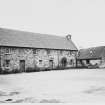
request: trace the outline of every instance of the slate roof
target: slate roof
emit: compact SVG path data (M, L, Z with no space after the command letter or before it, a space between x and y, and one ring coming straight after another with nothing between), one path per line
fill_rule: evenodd
M95 47L84 49L80 49L77 59L98 59L103 57L104 56L105 58L105 46L101 46L99 47Z
M77 48L73 42L71 41L73 40L67 40L67 38L65 37L61 37L52 35L44 34L29 32L15 30L3 28L0 28L0 46L8 46L23 47L39 48L57 49L61 49L72 50L77 50Z

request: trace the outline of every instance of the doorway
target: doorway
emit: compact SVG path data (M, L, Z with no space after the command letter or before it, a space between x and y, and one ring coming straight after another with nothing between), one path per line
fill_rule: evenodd
M65 57L61 59L61 64L64 69L67 65L67 57L66 59Z
M20 60L20 72L25 72L25 60Z
M49 60L49 65L50 69L53 69L53 60Z

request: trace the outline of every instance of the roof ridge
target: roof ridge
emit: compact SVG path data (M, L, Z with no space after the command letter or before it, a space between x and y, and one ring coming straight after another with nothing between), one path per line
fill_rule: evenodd
M86 50L96 48L104 47L105 49L105 46L98 46L94 47L90 47L86 48L83 49L83 48L79 50Z
M54 37L54 36L64 38L67 36L65 34L65 37L63 36L54 35L54 34L41 33L29 31L16 29L6 28L1 28L0 26L0 30L2 30L7 31L5 30L9 31L13 31L16 32L14 31L27 33L35 34L39 34L43 36L45 35L49 36Z

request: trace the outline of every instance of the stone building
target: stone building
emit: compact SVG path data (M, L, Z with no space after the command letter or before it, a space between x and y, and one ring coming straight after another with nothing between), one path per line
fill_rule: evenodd
M58 69L74 67L76 66L76 59L77 49L73 42L72 42L70 34L65 37L62 37L50 35L44 34L35 33L22 31L0 28L0 64L1 72L5 71L8 72L23 72L34 71L43 70Z
M85 49L81 49L78 53L77 62L77 66L80 67L87 67L91 66L92 67L93 65L93 68L96 66L100 68L104 68L105 66L105 46L100 46L98 47L94 47Z

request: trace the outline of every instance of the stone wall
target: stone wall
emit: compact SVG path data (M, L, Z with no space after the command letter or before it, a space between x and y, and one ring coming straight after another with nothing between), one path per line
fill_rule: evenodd
M25 63L25 70L27 70L27 68L31 68L35 70L39 68L39 69L44 70L47 68L48 69L55 69L59 67L62 68L62 62L66 63L65 68L70 67L74 67L76 66L76 62L75 58L76 54L76 51L71 51L57 50L43 49L39 49L25 48L21 48L5 47L1 47L0 51L1 65L2 70L4 70L8 69L10 71L15 70L17 70L15 69L20 70L20 61L24 61ZM66 61L62 61L63 58L66 58L67 62Z

